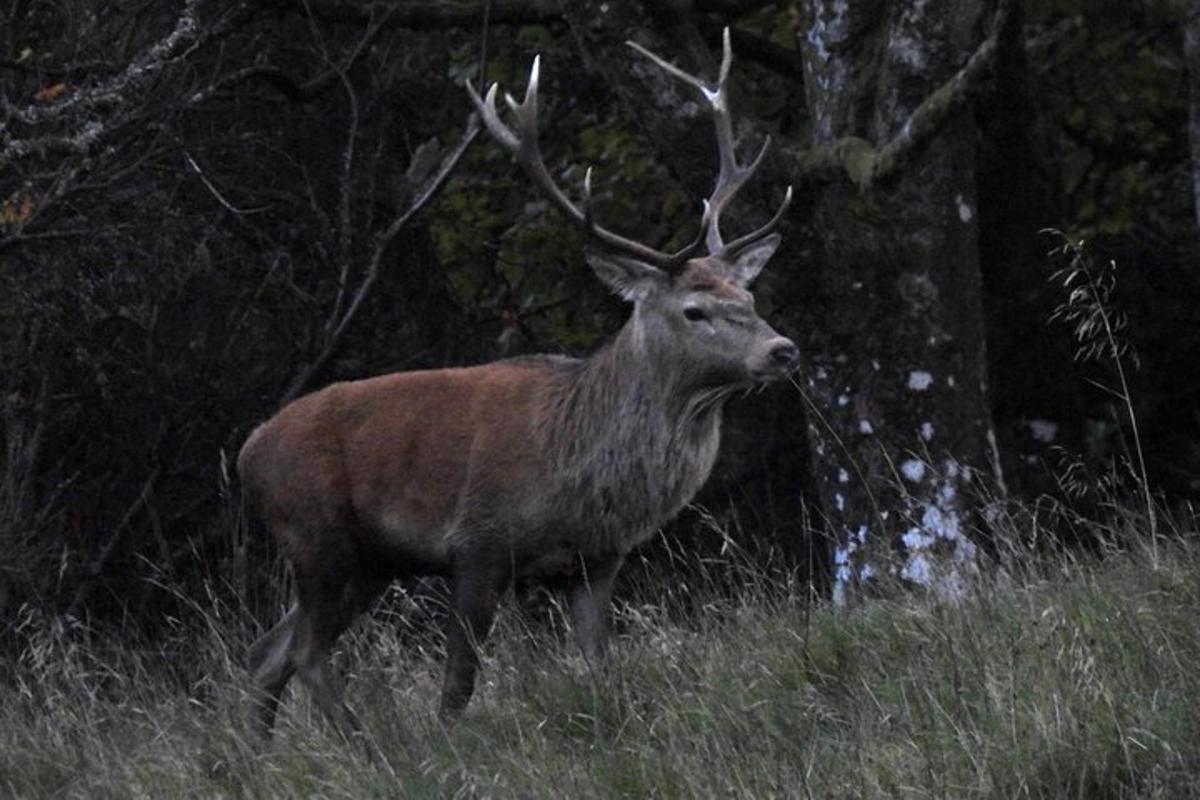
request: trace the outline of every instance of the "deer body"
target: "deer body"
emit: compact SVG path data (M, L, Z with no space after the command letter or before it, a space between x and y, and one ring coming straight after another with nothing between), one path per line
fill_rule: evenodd
M449 579L451 598L441 712L452 717L465 707L473 691L480 642L486 637L500 596L514 580L558 579L567 589L576 637L589 661L601 658L606 636L606 613L615 577L626 554L676 514L705 482L717 457L723 404L732 393L781 377L796 365L798 350L757 315L748 286L780 244L775 228L791 196L767 226L726 245L719 231L719 214L762 158L745 167L736 162L724 88L730 57L727 35L720 82L714 90L648 53L673 74L702 88L716 119L722 168L695 241L677 254L664 254L594 225L587 205L578 208L557 188L541 160L536 138L537 60L523 104L511 100L520 132L511 131L496 115L494 86L486 101L471 92L489 130L520 161L541 191L610 251L589 253L588 262L603 283L633 304L633 313L616 337L588 359L533 355L473 367L400 373L333 385L290 404L250 434L237 463L247 498L264 519L293 568L298 601L283 620L253 644L249 658L261 733L269 734L282 691L294 674L307 685L322 710L347 732L359 726L342 700L326 656L343 630L395 577L441 573Z
M293 403L252 433L238 462L250 497L261 507L270 527L281 532L282 553L301 571L318 571L334 556L392 575L447 573L454 560L475 552L502 552L518 578L548 576L578 567L579 559L625 553L649 537L693 496L708 477L718 450L723 391L701 387L689 392L674 386L667 368L630 360L625 350L635 333L630 329L586 361L552 356L523 357L469 368L400 373L333 385ZM315 528L304 523L314 518L325 523Z

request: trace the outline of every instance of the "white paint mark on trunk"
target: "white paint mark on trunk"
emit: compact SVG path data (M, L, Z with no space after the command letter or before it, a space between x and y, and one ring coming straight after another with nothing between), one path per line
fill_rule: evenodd
M921 370L914 370L909 373L907 384L907 388L913 391L925 391L932 385L934 378L929 372Z
M967 470L960 468L955 459L947 459L932 498L918 506L920 523L912 527L901 537L905 548L905 560L900 570L900 577L929 589L939 596L948 599L957 599L965 593L970 579L977 574L977 547L967 536L963 528L959 484L968 481Z
M877 574L876 568L867 561L856 565L854 555L865 547L869 534L868 528L865 524L860 526L852 533L846 529L846 545L837 547L834 553L835 581L832 593L832 599L835 606L844 607L849 599L849 595L857 570L857 580L860 584L869 580Z
M955 199L960 220L964 223L970 223L973 219L973 211L970 205L964 199L961 195L957 195Z
M902 578L925 587L931 586L933 582L933 568L929 558L925 552L919 551L910 554L900 572Z
M916 459L908 459L900 465L900 470L904 477L911 482L918 483L924 478L925 472L925 464Z

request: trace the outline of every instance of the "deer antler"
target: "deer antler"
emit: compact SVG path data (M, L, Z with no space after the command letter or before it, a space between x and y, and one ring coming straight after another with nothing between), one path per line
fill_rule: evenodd
M723 36L723 55L716 87L710 86L699 78L686 72L635 42L627 41L628 45L676 78L696 88L712 110L719 153L719 172L715 186L707 203L708 212L711 217L706 239L709 254L733 254L772 232L779 224L792 199L792 186L788 187L781 207L766 225L729 243L723 241L719 225L721 213L733 197L760 166L770 144L770 136L766 138L759 152L748 165L738 164L728 101L727 82L732 61L730 30L726 26Z
M591 199L591 168L585 172L583 206L575 204L555 182L544 162L538 141L537 100L540 66L540 55L533 60L524 100L520 104L506 92L505 99L515 118L515 131L500 120L496 105L498 85L494 82L482 99L468 80L467 89L485 125L494 138L517 159L542 194L592 236L609 248L670 271L675 269L701 250L711 228L711 215L708 201L705 202L699 233L694 241L676 253L665 253L620 235L596 224L592 218Z

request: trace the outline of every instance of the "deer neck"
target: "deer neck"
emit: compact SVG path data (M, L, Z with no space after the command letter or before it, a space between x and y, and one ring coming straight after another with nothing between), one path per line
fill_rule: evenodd
M562 387L552 409L549 442L561 491L586 500L583 524L596 527L600 536L620 538L609 542L614 549L624 550L650 535L682 508L702 485L711 470L719 445L721 414L727 392L689 386L678 364L649 347L635 316L609 344L580 364Z
M725 399L734 387L708 387L681 367L677 355L654 345L635 316L625 325L617 336L582 364L567 392L573 414L580 414L593 423L591 434L603 439L611 435L633 435L666 431L682 436L702 433L720 418Z

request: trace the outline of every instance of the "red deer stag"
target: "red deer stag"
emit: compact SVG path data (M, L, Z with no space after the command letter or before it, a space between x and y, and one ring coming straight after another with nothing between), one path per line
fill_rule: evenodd
M631 316L614 339L586 360L546 355L515 358L473 367L406 372L335 384L292 402L254 431L240 452L238 467L245 490L292 565L299 602L253 645L249 655L260 733L269 737L282 690L294 673L310 689L319 707L344 731L359 727L336 687L327 656L339 635L394 577L443 573L451 586L446 665L440 707L443 718L455 718L472 695L479 660L476 649L487 634L500 597L514 580L565 579L576 638L589 661L602 656L612 584L626 554L674 516L706 481L717 455L723 405L731 393L785 376L798 362L798 348L757 315L748 286L781 242L775 230L792 195L762 229L725 243L719 230L720 213L762 160L738 164L725 89L731 60L727 33L719 81L714 88L640 48L661 67L700 90L715 118L720 170L695 242L676 254L663 253L594 224L590 210L590 179L578 206L555 184L540 155L537 133L538 59L534 61L523 103L507 98L515 122L512 129L497 115L495 84L484 98L467 88L491 135L515 157L541 192L603 248L586 259L603 283L634 305Z

